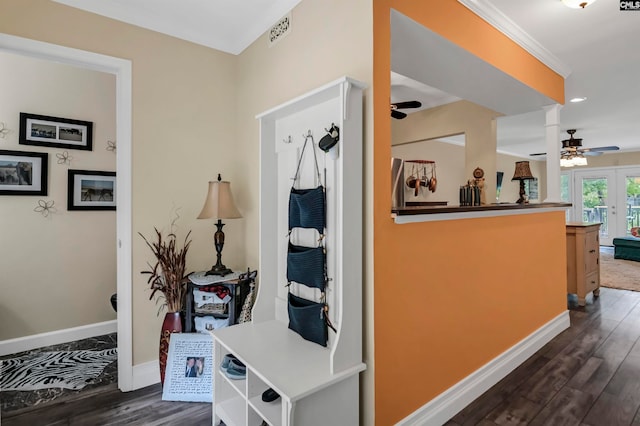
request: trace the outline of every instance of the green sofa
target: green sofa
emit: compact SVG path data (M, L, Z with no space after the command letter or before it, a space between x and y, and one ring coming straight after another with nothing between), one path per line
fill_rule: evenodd
M614 259L623 259L627 260L640 261L640 238L632 237L623 237L619 238L613 238L614 252Z

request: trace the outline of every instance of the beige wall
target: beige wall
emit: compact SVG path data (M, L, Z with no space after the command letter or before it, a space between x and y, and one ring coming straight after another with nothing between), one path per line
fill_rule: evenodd
M634 152L615 152L605 153L599 156L591 156L587 157L588 165L584 166L562 169L565 170L579 170L587 168L600 167L623 166L631 166L640 165L640 151L636 151Z
M460 134L465 134L465 147L464 156L460 157L466 175L470 177L477 166L485 171L487 194L487 200L495 199L496 148L497 144L496 125L495 118L501 114L468 101L463 100L410 114L405 120L392 120L392 145L400 145L405 143Z
M361 80L370 86L365 95L365 122L364 127L365 163L365 240L362 248L366 250L366 264L364 296L364 310L365 360L368 369L363 375L363 396L364 402L361 406L364 424L373 424L373 324L372 315L373 295L372 256L370 248L372 244L372 208L372 118L371 87L372 77L372 2L368 0L304 0L292 12L292 33L268 49L266 36L262 36L240 55L238 64L237 147L242 156L244 166L242 171L252 184L248 191L238 195L237 201L244 206L246 230L245 244L249 263L256 265L258 260L258 205L259 125L255 115L326 83L345 75Z
M465 148L466 147L436 140L427 140L392 146L392 156L404 159L424 159L436 161L437 179L437 185L436 192L432 193L422 188L416 198L413 191L405 185L405 201L448 201L450 205L459 205L459 187L472 178L472 174L466 174L464 167ZM514 156L496 153L496 170L504 172L503 182L499 201L513 203L519 198L519 183L511 180L516 162L524 159ZM546 163L542 161L530 161L530 167L533 175L538 178L539 186L539 198L530 202L535 203L542 202L546 196ZM487 198L487 203L496 203L495 195L494 198ZM410 169L405 173L410 173L411 164L409 163L404 166ZM430 171L430 165L426 169ZM495 194L495 185L493 190Z
M459 187L472 177L465 175L464 163L465 147L435 140L428 140L392 146L392 157L407 160L421 159L435 161L435 169L437 181L436 191L432 193L427 188L421 188L416 197L414 190L403 184L405 201L447 201L450 206L459 205ZM412 163L405 163L405 177L411 175L414 170L420 171L422 166ZM431 177L431 165L426 165L427 177Z
M245 218L228 222L224 258L226 265L258 267L258 124L254 115L345 74L372 84L372 4L370 0L306 0L294 9L292 32L275 46L267 48L266 36L262 36L240 56L236 57L44 0L3 0L3 11L0 17L1 32L128 59L133 63L133 229L149 236L154 226L162 227L169 223L174 207L179 207L181 233L192 228L194 241L190 252L189 269L205 269L213 262L212 223L195 219L203 203L207 181L220 172L231 181L236 201ZM156 306L149 301L144 279L137 272L143 270L150 257L141 240L135 237L133 251L133 283L134 365L157 358L158 332L161 318L156 318ZM366 240L362 243L366 252L365 325L365 359L369 364L364 376L365 402L363 409L367 424L373 424L372 299L372 216L368 213L365 218ZM371 182L372 134L370 88L367 92L365 118L365 182ZM365 197L367 207L372 204L372 185L366 184Z
M116 319L108 299L116 290L116 276L115 211L67 211L67 169L116 171L115 153L106 150L107 140L113 140L115 135L115 76L8 53L0 52L0 93L2 98L0 105L0 119L11 132L0 141L0 149L49 153L48 196L3 196L0 205L0 220L3 244L0 245L0 290L3 295L0 301L0 327L0 340L16 338ZM19 113L24 112L90 121L94 124L93 151L87 151L19 145ZM46 218L33 210L40 200L53 201L56 210ZM66 151L72 158L70 164L59 164L56 155Z
M531 203L542 203L546 198L546 187L547 183L546 174L546 161L532 161L524 158L498 153L497 160L497 171L501 171L504 173L502 187L499 202L512 203L519 199L519 182L511 180L515 170L515 163L518 161L529 161L531 171L533 176L538 178L538 190L539 198L530 200Z
M201 270L210 267L213 262L213 221L195 219L204 201L208 182L220 171L225 179L230 179L241 211L249 209L247 192L258 183L252 182L235 138L236 92L236 57L160 34L91 14L46 0L3 0L0 18L0 32L132 60L133 86L132 116L133 184L133 353L134 365L156 359L161 318L157 316L157 306L150 301L145 277L139 274L153 258L136 232L152 235L153 227L166 228L175 209L179 208L179 234L184 235L188 229L193 230L193 243L188 259L188 270ZM231 220L225 228L227 239L224 252L225 264L245 266L244 230L247 220Z

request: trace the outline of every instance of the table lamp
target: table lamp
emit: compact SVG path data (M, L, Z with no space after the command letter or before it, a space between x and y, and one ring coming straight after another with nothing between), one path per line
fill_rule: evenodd
M519 198L515 203L522 204L528 203L525 196L525 187L524 180L530 180L535 179L530 170L529 161L519 161L515 162L516 166L514 174L512 181L519 180L520 182Z
M235 205L230 188L230 182L226 181L222 181L220 173L216 181L210 181L206 201L197 219L202 219L215 218L219 220L215 223L217 230L214 235L214 242L217 255L217 260L215 265L205 275L218 275L223 276L232 273L232 270L226 267L222 262L222 250L224 245L225 237L224 233L222 229L224 225L220 219L226 219L241 218L242 216Z

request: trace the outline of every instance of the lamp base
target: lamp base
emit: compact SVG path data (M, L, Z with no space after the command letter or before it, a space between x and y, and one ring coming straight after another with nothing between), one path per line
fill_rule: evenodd
M519 199L515 203L522 204L528 204L529 202L527 199L526 195L525 186L524 180L520 180L520 182Z
M230 274L234 272L233 271L225 266L226 265L214 265L211 270L207 271L204 276L214 275L219 276L225 276Z

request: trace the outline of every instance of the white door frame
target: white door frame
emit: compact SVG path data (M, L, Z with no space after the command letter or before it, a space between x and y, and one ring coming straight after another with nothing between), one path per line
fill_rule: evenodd
M600 236L600 245L612 245L612 239L616 236L618 220L617 207L618 203L617 196L617 183L615 170L611 168L595 168L593 169L583 169L574 171L574 218L578 218L579 222L583 220L582 201L583 196L582 179L595 179L602 178L607 179L608 183L607 192L607 198L604 202L607 207L607 232L606 236L602 236L602 229Z
M614 237L625 237L627 228L627 218L626 211L627 193L626 178L629 176L640 176L640 166L622 166L615 169L616 173L616 194L619 211L618 216L618 234Z
M116 78L116 133L117 149L116 153L117 189L116 201L117 205L116 217L117 239L117 283L118 305L117 319L118 371L118 386L121 391L133 391L132 328L132 210L132 168L131 164L132 94L132 69L130 60L123 59L0 33L0 50L22 55L48 60L102 72L114 74Z
M569 174L569 184L571 192L575 192L577 185L577 179L576 174L582 176L588 173L596 175L611 172L615 174L613 181L613 186L609 192L615 197L615 201L617 212L615 221L617 235L612 235L612 238L618 237L626 235L626 199L626 176L640 176L640 166L628 165L624 166L617 166L567 170L562 172ZM582 211L580 210L578 201L575 193L571 193L571 200L574 207L570 210L574 216L572 220L578 221L582 221Z

